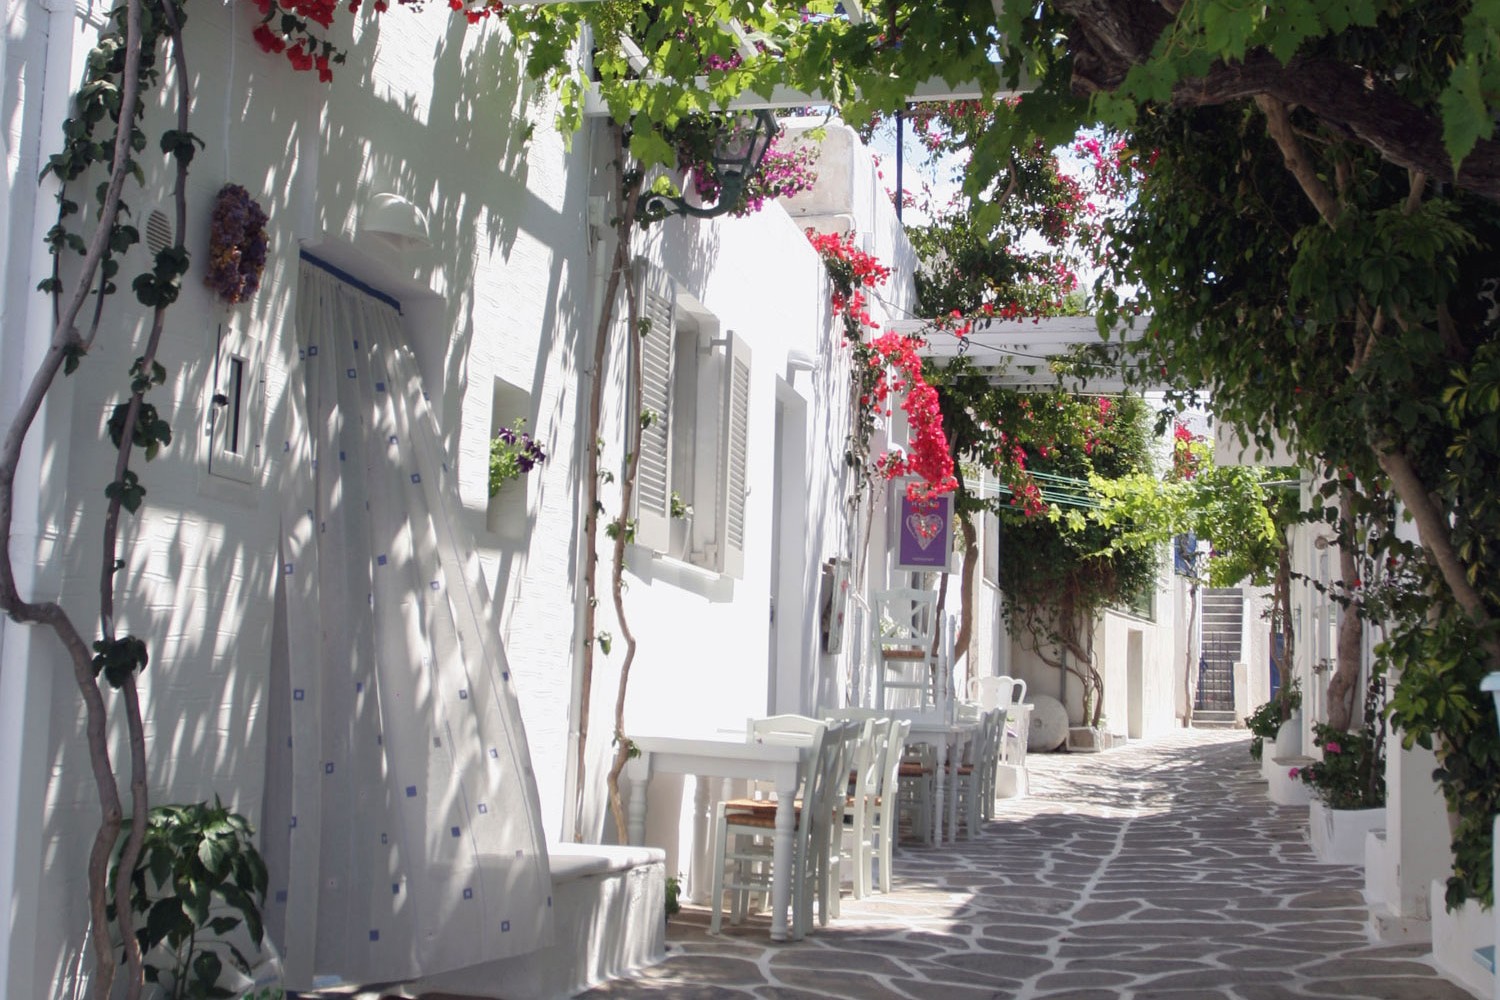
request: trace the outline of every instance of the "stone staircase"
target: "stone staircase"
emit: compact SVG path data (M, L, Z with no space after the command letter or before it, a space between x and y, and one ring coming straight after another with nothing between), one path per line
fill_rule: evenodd
M1201 624L1201 657L1192 725L1199 728L1231 728L1238 724L1234 709L1234 688L1233 665L1242 656L1243 620L1243 594L1239 588L1206 588L1203 592L1200 606Z
M1195 709L1192 718L1192 726L1196 728L1206 728L1223 729L1234 728L1241 723L1233 710Z

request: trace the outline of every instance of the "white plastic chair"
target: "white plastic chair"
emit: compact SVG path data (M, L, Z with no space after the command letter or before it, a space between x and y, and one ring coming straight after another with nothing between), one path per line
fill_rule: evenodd
M971 678L968 687L969 698L987 709L1000 708L1008 708L1012 703L1024 701L1027 684L1024 680L1006 675L997 675Z

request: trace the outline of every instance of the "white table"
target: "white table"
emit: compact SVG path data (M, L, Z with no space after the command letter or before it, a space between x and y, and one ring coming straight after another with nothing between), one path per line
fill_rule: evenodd
M977 720L959 720L951 721L927 715L913 715L907 743L919 742L933 745L937 750L938 758L934 776L934 842L940 845L944 842L944 817L956 840L957 824L957 794L948 796L945 803L945 779L950 755L956 762L958 748L980 730L981 722Z
M776 941L788 939L788 908L790 901L795 810L793 804L803 763L810 748L783 742L753 742L729 739L631 736L640 755L628 761L624 774L631 786L628 820L629 841L637 846L644 842L647 786L653 773L667 773L772 782L778 794L773 852L772 915L771 938ZM702 823L707 806L707 784L700 780L697 787L695 825Z

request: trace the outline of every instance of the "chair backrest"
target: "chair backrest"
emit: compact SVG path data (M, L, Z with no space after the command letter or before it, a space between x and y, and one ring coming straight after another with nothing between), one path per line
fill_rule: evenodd
M853 794L858 797L869 797L878 793L890 734L892 720L886 717L865 719L855 753L853 770L854 784Z
M891 721L885 759L883 763L881 784L876 792L888 802L897 788L897 776L912 723L909 719L893 718Z
M834 708L824 707L819 709L819 714L823 719L846 721L851 720L862 721L872 719L889 717L892 713L873 708L853 707Z
M974 677L969 681L969 694L971 698L987 709L1007 706L1015 700L1017 688L1024 697L1025 682L1006 675Z
M836 819L841 827L849 769L857 750L857 745L864 728L862 722L846 721L828 724L810 762L803 802L803 825L807 827L810 816L812 822L807 831L814 837L828 836L829 827Z
M872 608L876 623L872 638L878 648L919 649L930 655L937 626L937 593L930 591L907 589L879 590L873 594Z
M792 742L800 744L808 742L809 738L825 724L819 719L792 714L774 716L750 720L747 725L747 734L751 740L762 742Z
M989 764L997 761L1001 747L1008 711L1007 707L1002 707L991 710L985 714L984 719L985 741L982 754L977 760L981 763Z

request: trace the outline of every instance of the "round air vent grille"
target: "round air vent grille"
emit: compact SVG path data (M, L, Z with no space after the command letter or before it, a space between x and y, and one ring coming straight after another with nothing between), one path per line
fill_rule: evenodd
M173 245L173 233L171 224L166 215L159 209L153 209L147 217L145 229L145 239L147 248L153 256Z

